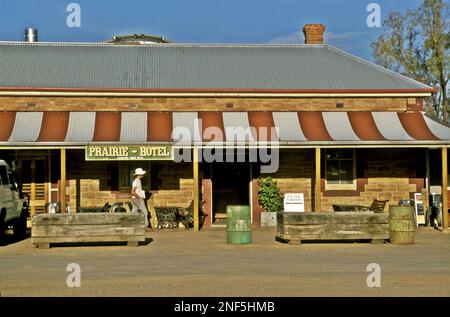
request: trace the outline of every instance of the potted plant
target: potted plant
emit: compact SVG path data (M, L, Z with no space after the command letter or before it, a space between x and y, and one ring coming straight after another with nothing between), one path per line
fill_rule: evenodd
M261 216L261 227L276 227L276 215L277 211L281 211L283 208L283 195L280 190L275 180L271 177L260 177L258 181L259 186L258 193L259 204L262 209Z

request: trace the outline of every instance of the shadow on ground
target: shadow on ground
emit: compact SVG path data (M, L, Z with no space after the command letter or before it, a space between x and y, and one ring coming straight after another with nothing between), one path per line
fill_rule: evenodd
M63 243L51 243L51 247L55 247L64 248L69 247L88 246L98 247L109 246L127 246L127 242L75 242L73 243L65 242ZM144 246L148 245L154 241L152 238L146 238L145 241L139 242L139 246Z
M28 228L25 236L20 238L17 237L13 234L12 229L7 230L3 233L0 233L0 246L6 246L20 242L31 237L31 228Z

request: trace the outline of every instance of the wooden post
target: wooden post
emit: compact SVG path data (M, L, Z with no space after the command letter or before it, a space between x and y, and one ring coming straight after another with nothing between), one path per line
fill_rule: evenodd
M321 210L321 196L320 198L321 188L321 149L316 147L315 152L315 206L314 211L320 212Z
M249 188L249 201L251 220L251 226L253 227L255 221L254 220L253 202L253 173L252 168L253 170L252 163L251 161L249 164L249 184L248 182Z
M155 208L154 195L155 192L151 191L152 194L149 200L147 200L147 208L151 215L150 218L151 225L153 229L158 227L158 222Z
M199 169L198 154L198 150L195 146L193 149L193 167L194 189L194 232L198 232L199 230L199 207L200 203L199 190Z
M427 188L423 188L421 191L422 197L424 214L423 217L423 221L426 225L427 221L427 216L429 212L429 189ZM418 216L418 221L421 217Z
M447 156L447 148L445 145L442 149L442 216L443 214L442 221L442 229L443 231L447 230L448 226L448 215L447 208L448 210L447 204L448 206L447 187L448 183Z
M47 178L48 176L46 187L47 190L46 203L48 203L52 201L51 193L52 191L51 170L51 153L49 149L47 159L48 163L47 164L48 173ZM47 212L47 210L44 211Z
M61 170L60 193L60 198L61 212L64 213L66 212L66 207L65 209L66 203L66 150L65 148L61 148L61 160L60 164Z
M426 152L426 179L425 186L428 191L430 190L430 156L430 151L427 147ZM428 197L427 198L428 200Z
M429 219L429 214L431 210L430 207L429 203L430 187L430 150L428 147L425 151L426 176L425 181L425 189L422 189L422 197L424 205L424 212L425 224L426 226L430 226L430 225L427 219Z
M36 176L36 166L35 161L33 158L31 161L31 175L30 194L30 205L31 208L30 212L32 217L35 214L36 210L35 202L36 198L36 184L35 180Z

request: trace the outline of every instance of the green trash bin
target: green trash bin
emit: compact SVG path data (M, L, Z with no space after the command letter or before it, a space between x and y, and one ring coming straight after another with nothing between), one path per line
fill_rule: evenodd
M251 218L250 207L245 205L228 205L226 210L227 216L227 243L232 244L250 244L252 239L251 234Z

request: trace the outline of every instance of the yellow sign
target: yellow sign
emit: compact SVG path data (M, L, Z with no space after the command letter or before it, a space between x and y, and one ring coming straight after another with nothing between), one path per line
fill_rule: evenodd
M173 148L169 145L151 145L131 146L119 145L117 146L86 146L85 155L86 160L96 161L101 160L173 160Z

